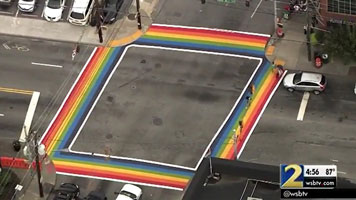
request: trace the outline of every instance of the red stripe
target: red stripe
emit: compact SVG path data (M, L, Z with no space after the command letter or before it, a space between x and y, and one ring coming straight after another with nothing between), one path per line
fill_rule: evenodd
M261 112L263 107L267 101L267 100L276 84L278 81L278 79L277 78L273 78L273 79L262 95L261 97L262 97L258 102L255 109L254 110L249 119L247 119L247 123L245 124L243 129L241 142L238 142L237 147L237 152L240 152L242 145L246 139L248 135L247 135L250 131L252 128L252 127L256 121L258 116ZM229 159L233 159L234 157L234 147L231 147L226 157Z
M78 81L63 106L59 114L52 125L48 132L43 140L43 142L46 146L46 148L53 139L56 134L59 127L61 123L67 114L69 110L72 103L73 99L75 100L76 95L79 90L79 87L83 84L83 80L87 79L87 73L88 75L91 69L92 71L93 66L95 66L95 63L100 55L102 51L102 48L98 48L89 62L86 68L80 77Z
M144 178L139 176L116 173L100 170L95 170L75 167L69 166L71 167L56 164L56 170L59 172L71 173L75 174L93 176L122 180L152 184L158 185L171 186L169 187L184 188L186 185L186 183L170 181L165 180L148 178Z
M149 31L150 32L156 32L160 33L161 32L175 34L188 35L200 37L207 37L224 39L228 39L237 41L252 42L256 43L260 43L264 45L266 44L267 40L265 39L262 40L257 38L252 38L246 39L246 36L230 35L225 35L209 33L202 33L189 31L183 30L178 30L180 31L174 30L163 30L165 31L155 30L154 29Z
M214 30L198 29L188 28L176 27L156 26L154 26L154 25L150 27L148 31L168 32L179 33L179 32L184 33L190 34L190 35L194 33L194 34L201 35L203 34L212 35L215 37L218 35L224 36L227 37L239 37L251 39L259 40L262 42L266 43L269 38L270 37L265 36L261 36L253 35L247 33L245 34L241 33L231 32L220 30Z

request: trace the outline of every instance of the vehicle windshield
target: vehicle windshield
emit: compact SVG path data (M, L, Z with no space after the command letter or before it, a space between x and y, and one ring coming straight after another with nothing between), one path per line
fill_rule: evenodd
M74 19L84 19L84 15L81 13L72 12L70 16Z
M325 84L325 80L326 80L324 75L323 74L320 84L323 85Z
M62 6L60 4L60 0L49 0L48 5L46 5L50 8L54 9L58 9Z
M28 2L33 2L35 0L22 0Z
M134 199L138 198L137 197L137 196L127 191L121 191L120 194L131 198Z
M301 81L301 79L302 73L296 73L293 80L293 83L296 84Z

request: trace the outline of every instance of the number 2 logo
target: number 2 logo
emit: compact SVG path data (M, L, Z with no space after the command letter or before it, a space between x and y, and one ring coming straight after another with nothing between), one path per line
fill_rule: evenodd
M303 187L303 181L297 181L296 179L302 175L302 171L303 171L301 166L300 165L292 164L291 165L287 165L284 169L284 174L287 174L289 170L293 170L294 171L292 175L282 184L282 187L299 188Z

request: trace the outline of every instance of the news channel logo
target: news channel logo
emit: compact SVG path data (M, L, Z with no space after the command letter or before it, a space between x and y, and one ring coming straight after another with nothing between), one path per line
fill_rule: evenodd
M303 188L304 176L304 167L303 165L293 164L284 164L280 165L280 188Z

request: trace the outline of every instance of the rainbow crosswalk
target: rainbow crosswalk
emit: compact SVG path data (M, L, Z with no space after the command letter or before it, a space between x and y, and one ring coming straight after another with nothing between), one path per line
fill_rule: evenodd
M63 149L67 150L96 100L100 97L100 92L121 60L124 50L131 45L137 45L214 52L260 58L261 62L256 72L248 84L254 84L255 90L251 102L247 110L245 100L248 90L244 91L212 142L210 147L215 157L230 159L235 155L231 139L238 128L238 122L243 120L243 126L237 146L238 152L241 152L269 99L272 95L273 91L278 85L280 79L274 75L271 64L264 58L264 50L269 37L267 35L238 32L225 30L165 25L156 24L151 26L147 33L131 44L121 47L109 48L99 47L95 49L66 97L57 113L42 138L42 143L46 145L47 151L54 162L58 173L117 181L125 181L158 187L181 190L185 187L194 174L194 170L177 166L170 166L152 162L145 162L133 159L109 158L96 155L59 150Z

